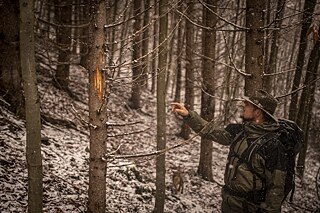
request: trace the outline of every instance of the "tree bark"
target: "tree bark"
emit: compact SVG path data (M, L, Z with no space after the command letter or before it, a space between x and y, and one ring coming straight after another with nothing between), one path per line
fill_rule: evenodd
M142 22L140 12L141 14L141 1L143 0L134 0L134 22L133 26L134 30L133 47L132 60L132 92L130 102L131 100L131 107L134 109L139 109L141 104L140 105L141 99L141 82L142 78L141 77L142 73L141 58L141 24Z
M194 76L193 57L192 59L193 53L192 53L194 46L194 28L192 23L188 20L186 20L186 65L185 96L185 101L184 105L189 109L187 110L193 110L194 108ZM188 139L190 135L191 131L188 125L184 123L183 122L181 129L180 136L185 139ZM192 0L188 0L187 3L187 8L186 14L193 14L193 12L194 4Z
M263 49L264 43L264 33L262 29L264 25L264 16L265 4L265 0L258 1L254 0L246 0L246 26L248 29L246 31L245 64L245 69L247 73L251 74L251 76L247 76L245 80L245 95L250 96L254 94L258 89L262 89L262 85L264 66L264 53Z
M37 87L37 81L35 65L35 51L34 28L34 9L33 11L34 1L22 0L20 2L20 53L22 76L24 89L26 116L26 155L28 174L28 213L39 213L43 212L43 176L41 148L41 134L40 111L40 102Z
M67 26L71 24L72 6L69 1L63 0L64 1L58 0L54 0L55 8L55 21L57 25L56 32L56 41L58 49L58 62L57 69L55 75L55 82L58 88L68 91L69 81L70 54L71 46L71 28Z
M299 88L302 76L302 72L305 59L306 50L307 44L307 32L310 27L314 10L316 4L316 0L306 0L305 3L303 11L302 24L301 32L300 37L299 50L297 58L297 63L296 65L294 78L291 91L293 92L291 96L291 100L289 108L289 119L295 121L297 117L298 96L298 92L294 92Z
M266 64L265 71L266 74L271 74L277 72L277 60L279 47L278 40L279 42L280 31L282 23L282 19L284 14L285 8L284 4L286 0L278 0L277 3L276 13L274 17L275 17L274 24L274 29L275 29L272 34L271 45L270 57L269 58L268 64ZM269 91L267 92L271 93L273 88L272 83L274 79L271 75L267 75L265 76L264 77L263 86L264 90Z
M92 17L91 20L89 33L93 36L90 40L92 42L89 47L88 57L87 58L86 67L89 72L89 111L90 133L90 151L89 174L88 206L88 213L105 213L106 209L106 163L104 159L106 153L107 131L106 127L107 117L107 113L106 104L104 98L106 85L105 84L105 74L102 69L105 65L106 62L104 58L105 36L105 32L104 27L106 23L106 1L101 0L98 4L93 7L96 10L91 12Z
M215 73L215 65L214 61L215 57L216 37L216 33L213 29L214 29L217 21L217 17L209 10L217 11L217 0L206 0L205 2L211 10L204 8L203 11L203 25L212 29L212 30L204 29L202 45L204 58L203 59L202 81L201 106L201 117L206 120L210 121L214 119L215 107L215 101L214 97L215 93L215 83L214 79ZM202 138L200 148L200 159L197 172L203 179L211 181L213 180L212 171L212 141ZM206 58L208 58L213 59L212 61Z
M157 77L157 150L161 150L165 149L166 145L166 104L165 100L166 96L166 85L167 59L167 43L168 19L167 10L168 12L168 0L159 0L159 14L160 18L159 35L159 46L158 61L159 61ZM154 213L161 213L164 211L165 195L165 158L165 153L156 158L156 189L155 204Z
M117 47L116 36L116 27L112 27L112 28L109 33L109 42L111 47L110 54L108 58L108 66L114 66L114 62L115 60L114 58ZM106 14L110 16L111 23L109 24L115 23L117 19L117 15L118 5L120 2L121 1L114 1L110 0L108 4L109 4L110 11L113 6L113 13L108 12L110 13ZM109 20L108 18L107 20Z
M126 41L125 39L121 39L120 45L120 49L119 54L120 54L118 60L118 64L122 64L123 62L123 53L126 45L125 42ZM124 38L127 37L128 31L128 27L129 23L127 20L121 28L120 38ZM125 21L127 18L127 16L130 16L132 8L130 7L131 8L127 10L129 11L124 13L122 21ZM117 73L115 77L120 77L121 71L122 66L119 66L118 69ZM128 8L128 3L130 2L126 1L124 7L124 8Z
M148 87L148 83L149 65L148 59L149 45L149 26L147 27L145 26L149 25L150 19L149 14L150 0L144 0L144 14L143 25L145 28L143 32L142 39L142 82L142 86L143 88L147 88Z
M234 106L232 103L233 98L236 97L236 94L239 90L239 80L232 84L233 79L239 78L239 74L232 69L232 64L236 64L237 67L241 67L243 63L244 59L244 54L240 53L245 51L242 48L243 45L237 45L238 40L244 40L244 33L239 34L238 32L233 32L229 38L226 38L226 45L228 45L228 49L230 50L229 55L225 54L226 61L229 61L230 66L226 68L226 73L224 77L224 85L223 91L221 95L221 98L226 100L224 104L224 111L222 112L224 116L223 121L224 125L230 123L229 119L234 113ZM244 19L240 17L240 8L242 3L239 0L236 4L236 10L235 8L236 14L234 20L235 20L235 24L243 26L244 24ZM237 54L243 55L237 59Z
M182 19L179 23L178 29L177 48L177 57L176 78L176 82L174 100L176 102L180 102L181 100L181 94L182 76L182 62L183 48L182 50L184 38L183 27L183 23ZM180 3L179 8L180 11L182 11L182 3Z
M156 87L156 83L157 65L158 62L157 57L158 52L156 51L155 50L153 56L152 65L152 75L151 92L154 93L155 93ZM153 29L153 50L154 50L157 48L157 44L159 31L159 24L157 20L154 22ZM154 17L157 17L158 14L157 9L158 9L157 5L157 1L155 0L154 3Z
M21 74L21 68L19 52L19 1L12 1L4 0L0 6L0 56L1 54L0 63L0 96L2 96L4 100L10 104L10 109L15 113L20 116L25 116L24 105L24 100L22 90L21 81L22 83Z
M85 66L86 66L86 60L88 51L89 35L89 27L87 26L79 29L80 39L79 37L80 44L79 42L80 50L80 65ZM90 21L89 18L89 10L90 10L88 6L84 7L81 7L80 14L81 14L80 17L81 22L78 24L82 24L87 23ZM89 3L87 2L86 2L87 4Z
M316 84L317 76L319 71L318 70L320 58L320 43L318 40L312 49L307 66L307 70L304 83L305 88L302 91L298 111L296 122L303 130L305 134L304 137L305 140L303 149L299 155L297 167L297 172L300 177L303 177L305 165L305 159L307 154L308 144L308 137L310 121L314 100ZM320 28L318 31L319 32Z

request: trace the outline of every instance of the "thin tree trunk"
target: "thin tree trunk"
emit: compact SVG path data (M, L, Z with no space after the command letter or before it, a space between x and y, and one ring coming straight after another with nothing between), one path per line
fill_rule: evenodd
M119 55L118 64L122 64L124 48L125 46L125 39L122 39L126 37L128 30L129 27L128 26L129 22L127 20L122 28L121 26L121 37L120 35L121 42L120 46ZM123 19L121 20L125 21L127 17L127 15L130 16L131 12L131 7L128 9L127 7L128 3L128 1L127 0L124 6L124 8L127 8L127 9L124 9L128 12L124 12ZM119 66L116 77L120 77L121 71L122 66Z
M157 46L158 37L159 31L159 24L157 20L154 22L153 31L153 49L154 51L152 63L152 77L151 92L154 93L155 93L156 86L156 82L157 66L157 55L159 51L155 51ZM154 17L157 17L158 12L157 11L157 0L155 0L154 3L155 6L153 7L155 8L154 13Z
M288 50L290 54L290 58L288 64L288 69L291 69L291 65L293 64L295 53L296 55L296 49L297 39L294 39L292 46L292 47L293 48ZM284 103L283 108L284 108L283 113L284 111L284 117L287 118L289 117L289 111L288 107L290 103L290 101L289 103L290 97L286 96L284 99ZM288 72L286 75L286 81L287 83L285 91L290 91L290 87L292 87L289 85L292 79L292 73ZM297 34L299 30L296 30Z
M314 102L315 89L317 77L320 58L320 43L318 40L311 52L307 66L307 70L304 83L305 88L303 90L301 96L298 111L296 123L304 130L305 134L304 138L305 138L303 151L301 151L299 155L297 168L297 172L300 177L304 177L303 176L305 165L305 160L307 152L308 146L308 136L310 120L312 112L312 106Z
M282 19L284 14L285 8L284 4L286 0L278 0L274 23L274 29L277 29L273 31L271 43L271 48L269 60L268 64L266 64L265 71L266 74L269 74L277 72L277 61L279 46L278 42L282 23ZM263 88L270 93L272 92L273 86L272 87L273 77L270 75L266 75L268 76L264 76Z
M142 73L141 58L141 31L140 33L141 28L141 24L142 22L140 13L141 11L141 1L143 0L134 0L134 20L135 20L133 25L134 31L133 45L132 62L132 91L130 101L131 107L134 109L138 109L142 106L140 106L141 98L141 77Z
M157 150L161 150L165 149L166 145L166 104L165 100L166 96L166 90L165 85L166 85L167 59L167 44L168 18L167 12L168 8L168 0L159 0L159 14L160 18L159 35L159 67L157 77ZM154 213L161 213L164 211L165 197L165 160L165 154L159 155L156 160L156 187L155 204Z
M201 117L208 121L214 120L215 106L215 101L214 97L215 93L215 83L214 79L215 75L215 65L214 61L215 57L216 37L216 31L212 30L205 29L203 33L203 40L202 42L203 54L206 58L203 59L202 81L201 104ZM202 138L200 148L200 159L197 172L201 175L203 179L211 181L213 180L212 171L212 141ZM214 29L217 21L216 15L209 10L217 12L217 0L206 0L205 3L209 6L210 10L206 8L203 9L203 18L204 26ZM213 60L205 59L207 58L213 59Z
M19 54L19 1L12 1L4 0L0 9L0 15L1 13L0 22L0 53L1 57L0 62L0 96L2 96L6 102L10 103L10 109L15 113L20 116L24 116L24 103L21 82L21 68Z
M295 121L297 116L298 94L297 92L293 92L295 91L299 88L301 79L302 77L302 72L305 59L306 50L307 44L307 32L312 22L312 17L316 3L316 0L306 0L305 3L303 11L302 24L301 32L300 37L299 50L297 60L297 64L296 66L294 78L292 86L292 91L291 100L289 108L289 119Z
M55 19L57 26L56 41L58 48L58 62L57 69L55 75L55 82L59 88L68 91L69 79L70 56L71 40L71 28L66 26L71 24L72 4L65 0L61 1L62 0L54 0L55 8Z
M169 93L170 87L170 82L174 82L175 75L173 66L172 62L173 56L175 50L174 46L175 40L175 34L177 33L173 33L171 37L168 42L168 59L167 68L166 85L166 89L168 92L166 93ZM170 23L168 31L171 32L174 30L174 32L177 32L173 29L176 25L176 18L175 13L169 13L169 20L168 22ZM170 80L171 79L173 80Z
M182 46L183 48L183 43L185 36L185 35L183 32L183 23L182 19L179 23L178 29L177 48L177 57L176 80L175 92L174 101L176 102L180 102L181 100L181 93L182 75L182 59L183 51ZM181 11L183 3L180 3L180 5L179 7Z
M80 65L85 66L86 64L86 56L88 52L89 34L89 27L87 26L80 29L79 30L80 38L79 36L80 56ZM84 2L85 6L83 7L81 7L80 14L81 14L80 16L81 24L87 23L90 21L89 18L89 9L87 8L90 8L88 4L88 2Z
M20 52L22 75L24 89L26 116L26 155L28 174L28 213L39 213L43 212L43 176L41 148L41 134L40 111L40 104L37 87L37 81L35 65L35 51L34 28L34 9L33 11L34 1L22 0L20 2Z
M231 84L231 80L233 72L231 67L227 67L226 70L225 81L224 79L225 84L224 88L226 100L224 104L224 124L225 124L229 123L228 119L229 119L231 111L231 102L233 96L234 98L235 89L238 85ZM240 48L239 46L241 45L236 45L235 42L238 34L239 35L243 35L236 32L233 32L232 37L229 39L232 41L227 42L226 45L230 44L228 48L230 51L230 59L228 59L228 54L224 54L226 55L226 61L230 61L229 64L232 65L232 63L239 64L243 64L238 62L235 58L235 56ZM239 12L240 4L239 0L236 4L236 9L235 24L236 24L240 23L241 26L241 19L239 19ZM234 62L230 60L235 60L235 62ZM238 75L237 72L236 75Z
M144 0L144 13L143 26L146 27L144 30L143 32L142 39L142 57L143 55L142 64L142 83L141 83L143 88L147 88L148 87L148 83L149 65L148 59L149 45L149 25L147 28L146 26L149 24L149 19L150 21L149 14L150 0Z
M195 82L194 75L193 56L192 52L194 47L194 31L193 24L188 20L186 20L186 65L185 96L185 105L188 109L189 110L193 110L194 108L194 80ZM191 132L190 128L187 124L183 123L181 129L180 136L185 139L188 139ZM187 3L187 8L186 14L193 14L193 12L194 4L192 0L188 0Z
M265 56L264 59L265 68L266 70L269 62L270 45L270 39L266 39L265 38L265 42L264 55ZM268 25L270 22L271 10L271 0L266 0L266 10L265 21L265 25ZM265 29L265 33L266 38L268 38L268 37L270 33L270 29Z
M108 66L113 66L114 60L115 51L117 46L116 37L116 27L112 27L111 34L110 45L111 43L111 53L109 57L108 58ZM113 3L113 10L112 23L116 23L115 22L117 18L117 12L119 1L112 1ZM110 19L111 21L111 16ZM110 2L109 4L111 4Z
M107 113L106 104L104 99L105 87L105 75L102 69L106 63L104 59L105 33L104 27L106 24L106 1L101 0L97 5L94 5L95 11L91 12L92 17L95 17L90 24L90 29L89 33L91 33L93 37L90 39L92 42L89 47L89 51L86 64L86 67L89 72L89 111L90 133L90 151L89 174L88 207L88 213L105 213L106 209L106 162L103 160L106 153L107 131L106 127L107 117Z

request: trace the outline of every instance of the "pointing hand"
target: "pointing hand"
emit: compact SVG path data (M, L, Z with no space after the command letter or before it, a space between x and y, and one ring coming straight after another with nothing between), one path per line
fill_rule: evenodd
M171 102L172 112L173 112L178 114L184 117L188 116L189 114L188 110L184 107L184 105L180 103L174 103L176 102L172 103Z

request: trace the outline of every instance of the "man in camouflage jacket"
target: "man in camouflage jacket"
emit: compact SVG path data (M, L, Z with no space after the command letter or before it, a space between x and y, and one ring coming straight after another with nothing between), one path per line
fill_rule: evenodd
M225 185L222 190L222 204L221 209L223 213L237 213L260 212L281 213L281 204L284 198L284 183L285 185L287 159L283 147L279 145L280 141L276 138L269 142L267 146L264 146L250 158L250 164L246 163L243 159L245 159L249 153L245 153L249 145L255 141L268 133L277 131L279 127L277 120L273 114L277 106L277 102L275 98L262 90L258 90L254 96L244 98L244 104L242 117L243 119L243 124L231 124L224 128L217 126L212 122L208 122L203 119L194 111L188 111L181 103L172 103L172 111L182 116L189 126L202 137L215 141L223 145L229 145L230 149L227 161L224 179Z

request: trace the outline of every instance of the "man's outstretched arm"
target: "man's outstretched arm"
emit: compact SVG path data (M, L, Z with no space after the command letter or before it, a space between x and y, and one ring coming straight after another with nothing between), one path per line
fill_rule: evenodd
M211 140L215 141L223 145L230 145L231 141L231 134L222 127L216 126L213 122L209 122L201 118L197 113L193 111L189 111L185 108L183 104L179 103L173 103L171 104L172 108L172 111L177 114L182 116L187 125L190 127L197 133L202 137Z

